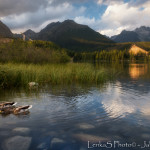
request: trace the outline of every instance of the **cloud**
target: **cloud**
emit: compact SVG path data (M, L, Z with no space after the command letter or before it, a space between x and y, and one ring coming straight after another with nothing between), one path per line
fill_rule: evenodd
M142 0L138 0L134 1L136 0L131 0L129 3L129 5L135 7L139 7L146 6L149 2L149 0L144 0L140 1Z
M0 0L0 17L2 21L6 24L15 32L18 30L25 30L30 28L37 31L44 27L46 23L50 23L54 21L62 21L66 19L72 19L81 24L86 24L95 30L101 33L106 35L111 36L115 34L119 34L124 29L128 30L132 30L143 25L150 26L150 0L129 0L128 2L123 0L93 0L91 3L91 0ZM90 2L93 9L97 10L97 14L95 11L91 13L91 9L89 8ZM93 1L96 4L92 5Z
M11 15L19 15L23 13L30 13L35 12L42 8L43 9L47 8L51 6L60 6L65 3L71 4L76 3L82 3L90 1L91 0L0 0L0 17L3 17Z
M123 0L99 0L96 2L100 5L108 5L121 4L125 1Z
M150 24L150 19L149 21L150 15L150 10L148 6L142 5L143 9L138 9L141 7L134 7L128 4L129 3L124 3L122 4L117 4L108 6L106 10L101 19L101 24L105 24L105 27L100 29L103 34L109 33L109 35L112 35L120 30L120 29L124 30L122 29L132 30L143 25L149 26ZM109 31L111 32L108 32ZM114 33L113 32L114 30Z
M49 3L49 1L47 0L41 0L43 1L39 0L0 0L0 17L4 17L12 14L18 15L22 13L29 12L34 12L38 10L40 8L45 8Z
M98 24L96 19L93 17L94 18L89 18L82 16L78 16L77 18L76 16L74 20L76 20L74 21L80 24L85 24L89 26L94 29L98 28L95 26Z
M82 24L86 24L98 31L102 34L109 36L115 35L120 33L123 30L133 30L137 27L144 26L142 25L149 26L150 24L150 19L149 21L150 15L150 1L144 0L142 4L140 1L131 1L127 3L123 3L123 0L104 0L99 0L99 4L106 4L108 5L105 11L101 17L102 18L96 19L94 17L90 18L83 16L79 16L75 18L75 21Z
M92 0L52 0L51 3L53 5L58 5L62 3L66 3L65 2L72 4L74 3L78 3L82 4L80 3L90 2ZM97 0L93 0L95 1Z
M136 93L134 96L130 90L125 87L122 86L120 82L116 82L116 86L114 87L108 86L107 89L106 88L108 94L104 94L106 95L103 97L101 104L102 103L104 109L110 118L121 118L128 117L128 115L132 114L136 114L140 112L143 116L141 116L145 119L146 119L150 120L149 118L150 112L149 105L146 105L150 103L148 98L150 95L150 93L147 93L147 95L143 97L145 102L144 104L141 100L142 97L137 97ZM136 97L136 102L129 100L131 96L132 98L133 96ZM139 119L137 118L135 118L137 122L138 123L139 123ZM128 90L130 91L129 93ZM126 90L126 93L123 92L125 92ZM126 98L125 96L126 94Z
M74 17L80 14L84 13L85 9L85 7L80 7L77 12L74 7L68 3L63 3L63 4L56 6L51 6L51 5L45 9L41 8L34 12L31 12L23 13L19 15L11 15L3 18L2 21L8 25L13 31L15 31L19 30L19 32L21 28L25 29L32 28L36 28L36 30L38 30L42 28L45 23L45 22L49 22L49 23L55 20L55 21L59 21Z
M77 8L76 8L71 4L76 3L80 3L90 1L88 0L60 0L33 0L0 0L0 16L1 20L11 28L14 32L18 30L31 28L34 29L41 29L45 23L48 22L57 21L61 21L67 19L72 19L76 16L83 14L85 10L85 8L86 7L80 6Z
M104 2L108 4L109 4L106 9L101 18L95 19L95 17L90 18L83 16L79 16L77 18L76 16L74 20L79 23L88 25L99 32L104 35L110 36L118 34L123 30L133 30L137 27L144 26L142 25L149 26L150 24L150 19L149 21L150 15L150 11L149 6L150 8L150 2L149 2L145 0L144 3L134 3L130 1L129 3L123 3L123 1L122 0L115 2L117 1L107 1L109 0L103 1L101 0L101 3ZM140 8L142 7L143 9Z
M112 28L108 29L105 29L101 30L101 28L98 32L104 35L110 36L114 35L118 35L119 34L125 29L124 27L120 27L116 29L110 29Z

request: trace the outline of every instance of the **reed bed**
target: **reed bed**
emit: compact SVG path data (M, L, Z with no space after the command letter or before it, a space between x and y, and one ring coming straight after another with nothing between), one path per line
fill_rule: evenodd
M36 64L20 64L10 63L6 63L4 64L0 64L0 87L4 88L15 87L27 86L29 82L36 82L40 84L41 85L46 83L55 84L62 84L81 83L88 83L86 84L92 83L96 83L96 84L104 82L112 79L115 75L115 73L107 70L103 68L97 69L91 64L74 63L62 64L46 64L42 65Z

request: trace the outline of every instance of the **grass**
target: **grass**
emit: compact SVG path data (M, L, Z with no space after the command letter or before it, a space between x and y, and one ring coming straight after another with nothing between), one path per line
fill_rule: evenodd
M96 84L100 83L105 82L112 79L115 75L115 72L113 73L103 68L97 69L91 64L70 63L66 64L46 64L42 65L36 64L20 64L10 63L6 63L4 64L0 64L0 87L4 88L19 87L27 86L29 82L37 82L41 85L45 83L56 84L62 84L81 83L88 83L86 84L92 83L96 83Z

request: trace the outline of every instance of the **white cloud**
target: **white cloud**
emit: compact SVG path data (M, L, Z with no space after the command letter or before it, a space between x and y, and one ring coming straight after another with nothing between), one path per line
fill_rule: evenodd
M72 18L80 14L84 13L85 9L85 7L80 7L77 12L74 7L70 4L65 2L65 3L62 4L57 6L50 6L44 9L41 7L38 11L34 12L29 12L18 15L12 15L5 17L3 17L2 21L8 25L12 30L14 32L20 32L21 29L25 30L29 28L30 28L37 31L41 29L46 23L50 23L54 21L62 21L69 18Z
M99 30L98 32L104 35L110 36L115 35L117 35L121 33L119 32L123 32L121 31L125 29L122 27L120 27L116 29L109 29Z
M150 22L149 17L150 19L150 2L149 2L145 0L144 3L123 3L123 1L121 0L117 1L115 0L111 1L107 0L106 1L102 0L99 0L99 3L103 3L108 4L108 6L101 18L98 19L85 17L86 16L81 16L75 17L75 21L82 24L86 24L88 25L102 34L109 36L115 35L120 33L123 30L133 30L138 27L145 25L146 26L150 26Z
M149 106L150 102L149 99L150 93L147 93L146 96L142 97L143 95L140 97L135 94L134 96L131 91L127 87L123 87L119 81L118 83L117 81L116 86L112 87L111 85L107 87L107 90L104 97L103 96L102 104L104 109L110 118L116 118L120 117L122 118L126 117L131 114L135 114L138 112L140 112L143 116L143 118L150 120L149 115L150 117L150 111ZM138 124L140 122L138 118L135 118ZM133 96L134 98L135 96L136 102L132 101ZM144 99L144 103L140 100L143 99ZM125 92L126 90L126 93L123 92ZM125 96L126 94L126 98ZM129 90L129 93L128 91Z
M83 3L91 1L89 0L42 0L44 1L38 0L4 0L6 1L0 0L0 14L1 20L11 28L14 32L24 30L30 28L37 31L44 27L46 23L50 23L54 21L62 21L66 19L73 19L77 22L81 24L85 24L89 26L95 30L103 34L110 36L121 33L120 32L125 29L128 30L132 30L143 25L150 26L150 0L136 0L130 0L128 3L123 0L92 0L98 4L96 5L107 5L107 7L101 18L95 18L95 16L91 17L85 17L86 9L88 12L88 7L86 8L79 4ZM80 7L76 7L72 4L78 3ZM101 12L96 12L99 13Z
M93 17L94 18L89 18L82 16L78 16L77 18L76 16L74 20L76 20L74 21L80 24L84 24L90 26L90 27L95 29L96 28L97 20Z
M106 10L101 19L101 24L104 24L105 26L104 28L100 28L101 33L107 33L108 36L113 35L117 33L118 33L124 29L131 30L136 29L134 28L139 27L143 25L150 26L150 19L149 21L150 15L150 11L149 6L144 6L143 4L143 8L142 10L137 7L129 6L128 2L123 4L117 4L108 6Z

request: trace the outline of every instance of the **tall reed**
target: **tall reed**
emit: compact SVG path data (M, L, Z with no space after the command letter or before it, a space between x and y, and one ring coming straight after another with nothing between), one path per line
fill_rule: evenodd
M75 82L80 83L99 83L104 82L113 78L115 73L111 73L107 70L103 68L97 69L91 64L72 63L64 64L46 64L42 65L36 64L21 64L7 63L5 64L0 64L0 86L4 88L11 87L17 87L24 86L28 85L29 82L37 82L40 84L48 83L55 84L70 84Z

